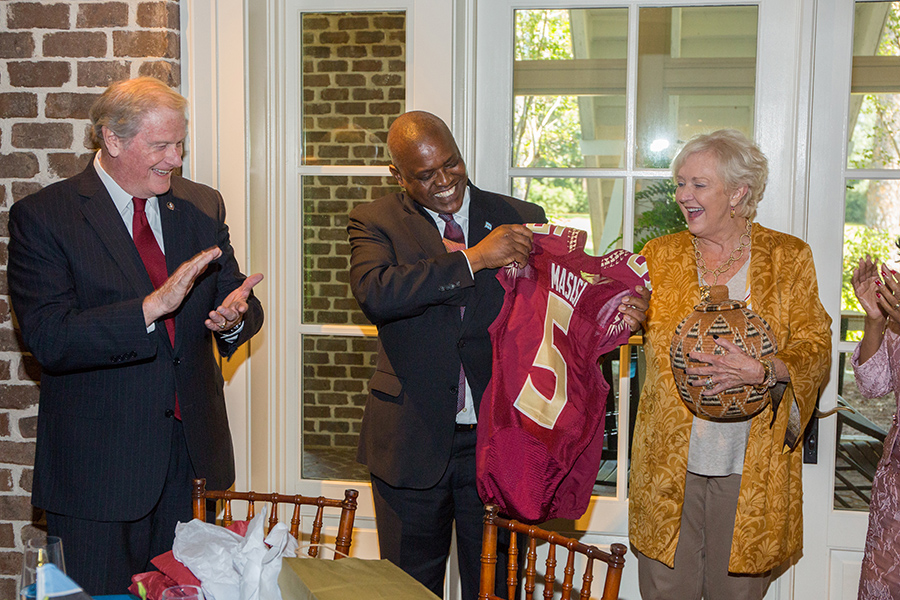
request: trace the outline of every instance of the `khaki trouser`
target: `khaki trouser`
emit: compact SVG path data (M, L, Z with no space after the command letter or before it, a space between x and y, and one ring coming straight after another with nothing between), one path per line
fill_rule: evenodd
M756 576L736 575L727 572L741 479L741 475L735 474L724 477L705 477L688 472L685 487L685 498L673 570L662 563L637 552L640 589L642 600L721 600L761 600L765 594L770 578L770 573Z

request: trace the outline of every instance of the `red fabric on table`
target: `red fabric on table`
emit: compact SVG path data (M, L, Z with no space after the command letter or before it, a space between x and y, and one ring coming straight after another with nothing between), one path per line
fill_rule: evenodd
M174 553L171 550L152 559L151 563L159 570L136 574L132 576L132 584L128 589L129 593L139 596L138 583L142 583L147 591L147 600L159 600L164 589L177 585L193 585L200 586L201 583L188 568L174 557ZM243 537L245 536L249 525L249 521L237 521L225 528Z
M141 597L139 588L139 584L143 584L146 594L147 600L160 600L162 593L166 588L178 585L178 583L159 571L150 571L148 572L140 573L132 576L132 584L128 587L128 592L136 596Z

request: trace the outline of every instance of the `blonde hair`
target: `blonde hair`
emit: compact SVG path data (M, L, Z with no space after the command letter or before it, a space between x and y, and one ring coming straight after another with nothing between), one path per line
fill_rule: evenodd
M184 113L186 118L187 100L177 92L158 79L146 76L116 82L109 86L94 103L89 112L91 123L91 141L95 150L103 145L102 128L106 127L122 140L129 140L139 132L145 114L159 108L166 108Z
M695 136L685 144L673 161L672 166L673 178L676 177L688 157L697 153L708 152L717 158L717 171L724 184L726 191L730 193L743 185L747 185L748 191L735 207L735 215L752 220L755 218L758 204L762 199L766 186L768 175L767 159L760 149L742 133L733 129L722 129L710 133Z

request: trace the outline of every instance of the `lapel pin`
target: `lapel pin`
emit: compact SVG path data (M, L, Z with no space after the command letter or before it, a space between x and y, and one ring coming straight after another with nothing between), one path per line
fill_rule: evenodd
M492 224L489 222L485 222L485 228L488 230L492 230Z
M174 211L175 208L173 203L170 201L168 202L167 203L167 207L170 211Z

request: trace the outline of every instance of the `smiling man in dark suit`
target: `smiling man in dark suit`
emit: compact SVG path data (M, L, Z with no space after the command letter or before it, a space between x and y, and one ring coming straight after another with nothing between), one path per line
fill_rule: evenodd
M411 112L400 116L391 126L388 137L392 174L405 192L392 194L352 210L348 226L351 246L350 285L364 313L378 328L379 350L362 425L358 457L371 473L381 553L442 597L445 568L455 522L463 600L472 600L477 596L483 510L476 488L475 444L478 407L491 374L491 345L488 329L502 307L505 292L495 276L497 268L514 263L525 265L531 249L531 232L522 224L546 221L542 207L478 189L468 181L465 163L445 122L428 112ZM626 318L640 322L644 314L626 305ZM641 297L628 302L647 308Z
M223 380L212 346L227 358L262 327L263 310L251 290L263 275L244 276L240 271L230 243L222 197L216 190L187 180L172 172L181 166L186 126L186 99L160 81L147 77L113 83L91 108L92 138L100 150L82 173L16 202L11 210L8 279L14 309L24 341L42 367L32 503L47 512L48 533L63 538L68 573L91 594L125 593L132 574L149 569L149 559L171 548L176 522L191 519L191 479L204 476L210 489L227 489L234 481L233 451L223 395Z

